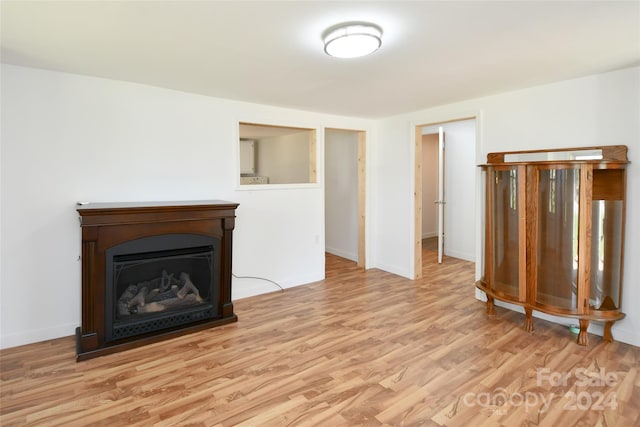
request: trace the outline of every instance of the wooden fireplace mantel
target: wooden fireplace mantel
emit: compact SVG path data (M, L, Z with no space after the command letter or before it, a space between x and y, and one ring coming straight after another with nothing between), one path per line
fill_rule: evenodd
M90 226L162 222L193 220L226 217L231 223L231 229L233 229L233 220L238 204L219 200L208 200L206 201L147 202L92 203L80 205L77 210L80 215L81 226Z
M76 329L78 361L131 348L214 326L237 321L231 298L232 232L235 226L235 211L239 204L218 200L196 201L123 203L97 203L81 204L77 207L82 231L82 325ZM105 338L106 255L108 249L125 242L155 236L180 233L207 236L220 241L217 313L216 318L199 321L188 325L134 337L109 342Z

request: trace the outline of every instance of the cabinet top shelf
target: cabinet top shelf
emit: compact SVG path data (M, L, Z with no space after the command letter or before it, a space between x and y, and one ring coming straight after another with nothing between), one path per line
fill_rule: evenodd
M585 147L519 151L489 153L487 156L487 164L482 166L486 166L500 164L549 163L617 163L624 164L628 163L627 152L627 146L621 145Z

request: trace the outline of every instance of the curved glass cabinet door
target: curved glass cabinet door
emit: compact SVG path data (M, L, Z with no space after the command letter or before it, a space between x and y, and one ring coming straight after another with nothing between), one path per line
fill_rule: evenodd
M589 304L590 310L603 311L620 309L623 240L624 204L624 174L622 170L610 169L612 170L594 170L594 177L592 209L591 252L591 266Z
M491 286L495 290L507 295L512 296L517 299L519 294L519 258L518 199L517 195L518 183L518 176L516 168L494 170L489 177L491 179L493 203L491 207L491 232L493 237L491 241L491 249L493 256L491 260L493 276Z
M580 178L580 170L576 168L540 168L538 172L538 178L539 190L538 194L537 241L537 274L536 303L566 309L577 310L578 242Z

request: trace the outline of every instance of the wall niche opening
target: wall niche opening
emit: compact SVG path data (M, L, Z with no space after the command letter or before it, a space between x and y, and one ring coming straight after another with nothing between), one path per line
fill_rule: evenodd
M289 184L308 184L317 182L316 159L316 129L269 125L239 122L239 159L240 185Z

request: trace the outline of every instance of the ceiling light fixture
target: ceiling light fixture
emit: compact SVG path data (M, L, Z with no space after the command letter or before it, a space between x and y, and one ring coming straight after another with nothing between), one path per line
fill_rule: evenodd
M376 25L367 23L345 23L329 28L325 33L323 37L325 52L331 56L341 58L352 58L361 57L370 54L378 49L381 45L382 29Z

